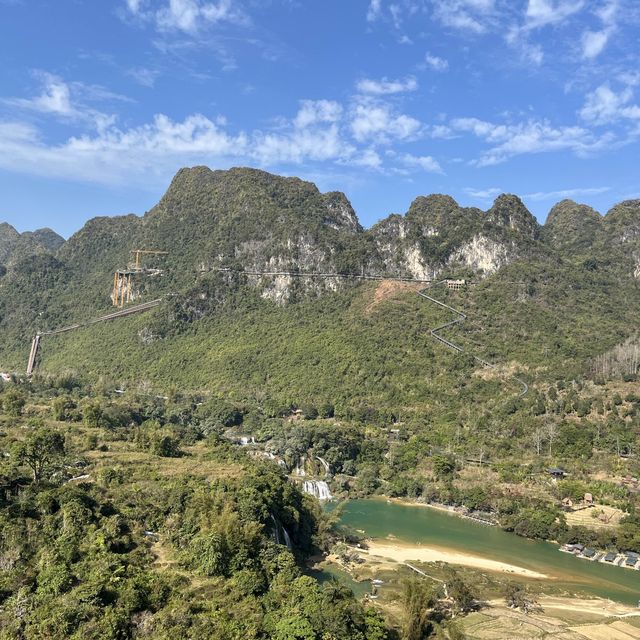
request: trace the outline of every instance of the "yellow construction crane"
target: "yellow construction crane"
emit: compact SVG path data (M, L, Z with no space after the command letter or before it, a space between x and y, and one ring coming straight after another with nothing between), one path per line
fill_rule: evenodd
M167 255L169 251L136 249L131 251L134 256L134 262L126 269L120 269L115 272L113 289L111 297L113 306L118 307L122 307L133 299L131 282L134 274L145 272L141 265L141 255Z

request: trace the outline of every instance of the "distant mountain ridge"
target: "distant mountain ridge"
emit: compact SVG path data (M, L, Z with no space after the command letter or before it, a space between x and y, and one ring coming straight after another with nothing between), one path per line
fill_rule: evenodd
M7 223L0 223L0 268L7 268L20 259L39 253L54 253L65 243L64 239L51 229L45 228L30 232L19 233L14 227Z

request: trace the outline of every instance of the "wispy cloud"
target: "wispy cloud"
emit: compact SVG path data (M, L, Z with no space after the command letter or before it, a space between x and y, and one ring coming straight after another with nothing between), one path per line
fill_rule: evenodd
M136 67L127 70L127 74L135 80L139 84L145 87L152 88L155 86L155 82L159 75L159 71L143 67Z
M521 123L497 124L474 118L458 118L449 123L454 130L470 133L488 143L489 147L475 163L479 166L486 166L498 164L518 155L563 151L570 151L579 156L584 157L604 148L613 141L614 137L612 133L605 133L599 136L587 129L579 126L555 127L545 120L529 120Z
M324 100L303 100L297 115L294 120L295 127L299 129L304 128L321 123L334 123L340 120L344 108L338 103L334 101Z
M623 119L640 120L640 106L632 103L634 95L633 90L630 86L625 87L622 91L618 92L613 91L608 83L605 83L596 88L593 92L588 95L584 105L580 112L581 117L586 121L595 124L605 124L614 122Z
M439 162L432 156L418 156L410 154L402 154L400 157L401 162L406 166L414 168L415 166L428 173L445 174Z
M408 115L395 112L389 104L374 100L364 98L357 100L350 112L350 129L353 136L358 142L372 141L381 144L387 143L391 140L408 140L413 139L418 135L422 128L420 121Z
M62 143L49 144L35 126L18 121L0 122L0 167L10 171L28 173L54 178L111 184L120 183L145 182L147 176L158 176L164 179L178 166L203 163L215 166L227 166L240 163L266 167L309 166L318 163L357 167L378 171L385 168L379 148L390 149L395 144L415 140L422 128L421 123L380 98L357 96L346 106L331 100L302 100L293 118L280 118L272 129L264 130L232 131L223 116L213 118L197 113L178 121L159 113L149 122L131 127L119 127L115 117L107 117L102 125L72 136ZM415 172L442 173L442 168L433 156L399 153L389 156L394 164ZM54 105L57 110L68 111L67 106L60 100Z
M441 24L467 33L478 34L484 33L492 22L494 17L495 0L433 0L433 15Z
M34 97L26 98L13 97L0 99L0 103L11 107L15 110L35 112L64 121L89 124L98 129L111 125L116 120L114 116L103 112L89 105L94 103L133 102L130 98L113 92L99 85L95 85L78 82L67 82L58 76L44 71L35 71L33 75L40 84L40 93Z
M368 22L373 22L377 20L381 16L382 10L382 4L381 0L371 0L369 6L367 10L366 18Z
M449 64L447 60L432 54L426 53L424 62L427 67L435 71L444 72L448 70Z
M220 23L245 24L249 22L247 14L241 9L236 0L219 0L215 2L199 0L126 0L126 6L129 14L138 19L147 22L151 22L159 31L178 31L193 35L199 32L206 27Z
M383 77L381 80L363 79L357 82L356 88L358 92L366 94L377 95L381 95L394 94L414 91L418 89L418 83L415 77L410 76L402 79L391 80Z
M465 188L464 192L473 198L481 200L492 200L502 193L504 193L504 189L497 187L492 187L483 189L469 188Z
M529 0L525 15L525 28L532 29L563 22L568 18L582 10L585 6L584 0Z
M610 191L612 187L604 186L602 187L597 187L575 188L544 192L536 192L522 195L522 198L527 200L538 201L565 199L570 199L592 195L598 195Z
M49 73L41 72L36 72L36 77L40 80L42 87L40 95L30 98L9 98L2 101L6 104L10 104L18 107L43 113L66 117L77 117L79 114L71 102L71 92L69 86L59 77Z
M617 28L616 20L619 7L618 0L608 0L596 13L602 23L602 29L596 31L590 30L584 31L581 41L583 58L590 60L595 58L600 55L605 48L610 38Z

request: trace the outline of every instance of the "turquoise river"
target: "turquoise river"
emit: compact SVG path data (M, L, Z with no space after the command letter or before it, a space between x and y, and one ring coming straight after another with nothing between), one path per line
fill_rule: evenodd
M382 539L392 535L397 543L419 543L423 546L432 546L500 561L526 568L549 576L550 587L573 593L603 597L627 604L636 605L640 599L640 571L593 562L560 552L558 546L548 542L528 540L503 531L497 527L484 525L441 511L421 506L404 505L380 499L350 501L346 503L342 520L345 525L362 532L369 538Z

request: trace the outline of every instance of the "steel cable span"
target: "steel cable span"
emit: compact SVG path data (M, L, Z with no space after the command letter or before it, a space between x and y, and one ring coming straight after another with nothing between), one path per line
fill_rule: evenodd
M81 328L146 311L156 307L162 302L161 298L148 302L133 306L123 310L80 323L66 326L58 329L42 332L38 332L33 339L26 372L28 377L32 375L36 365L36 361L39 348L42 337L55 335L64 333Z
M466 314L424 293L426 289L418 291L418 295L443 308L451 312L457 316L454 320L430 329L430 334L434 339L448 347L460 353L465 352L464 348L441 336L439 332L464 322L467 318ZM528 391L528 384L523 380L511 374L510 378L522 386L522 391L518 394L518 398L524 396ZM471 354L475 361L488 368L497 369L495 365L475 355Z

